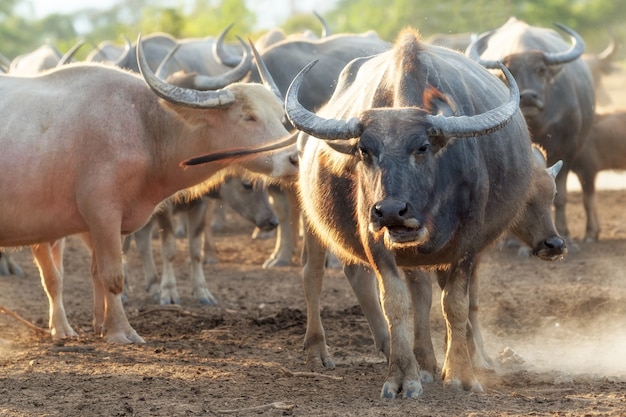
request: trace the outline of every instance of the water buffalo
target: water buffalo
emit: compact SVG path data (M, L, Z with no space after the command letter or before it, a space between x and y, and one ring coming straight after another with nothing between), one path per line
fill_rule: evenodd
M560 234L567 240L570 251L579 249L571 240L565 212L567 193L566 184L571 165L583 146L593 121L595 101L593 80L588 66L580 58L585 48L584 41L576 32L562 25L556 25L568 34L573 41L570 47L555 30L531 26L522 21L512 18L499 28L483 34L467 48L466 54L488 68L496 68L498 60L503 62L515 77L521 91L520 104L530 130L532 139L546 150L550 165L561 159L564 163L556 181L558 193L555 199L555 223Z
M302 132L298 139L300 157L299 194L309 233L305 235L306 256L303 271L305 284L319 282L317 275L323 274L324 248L328 247L355 270L363 269L360 265L370 265L378 280L382 306L389 330L389 370L381 392L382 396L416 398L423 393L418 361L427 372L433 372L437 365L419 349L426 337L416 334L414 349L409 336L409 292L403 278L412 271L435 270L443 287L442 304L447 327L447 350L442 372L445 386L476 391L483 390L472 369L466 340L469 305L469 282L479 255L519 218L531 189L532 149L528 130L519 106L519 92L511 74L503 67L511 90L486 70L458 52L422 43L414 30L406 29L399 36L392 50L370 57L356 59L344 68L336 89L328 104L315 115L299 104L297 97L303 74L296 77L287 95L286 110L291 122ZM414 310L430 304L430 296L424 291L412 291ZM307 314L314 315L316 303L307 293Z
M297 172L289 149L260 158L251 157L237 165L207 164L201 167L181 169L180 163L196 155L236 144L245 145L276 140L288 134L281 122L285 112L276 96L263 86L238 83L213 91L197 91L173 86L157 79L149 68L138 41L138 58L142 76L102 64L73 64L32 77L0 76L0 87L4 98L0 103L0 142L3 150L0 160L7 173L0 189L4 204L0 204L0 246L30 246L35 256L50 303L50 327L54 339L77 335L66 319L62 298L63 275L62 256L65 236L79 234L92 250L92 278L94 286L94 330L106 336L107 341L125 343L144 341L129 324L120 298L124 282L121 235L131 233L144 225L160 202L178 191L206 182L210 177L219 182L221 176L242 168L275 177ZM189 192L204 192L202 186Z
M622 110L617 111L596 114L588 139L582 150L572 164L572 169L578 177L583 193L583 201L586 214L586 225L584 237L585 242L595 242L599 239L600 228L595 195L595 182L597 174L603 170L626 170L626 111Z

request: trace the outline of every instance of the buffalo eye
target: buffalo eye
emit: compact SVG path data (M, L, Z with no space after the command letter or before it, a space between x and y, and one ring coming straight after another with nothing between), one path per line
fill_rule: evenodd
M535 69L535 73L538 74L536 75L542 78L545 78L547 73L547 68L544 66L540 66Z
M256 121L256 117L252 114L246 114L244 117L244 119L245 121L254 122Z
M357 148L358 155L362 158L361 159L365 161L371 159L370 151L361 144L359 144Z
M430 150L431 144L427 142L425 142L416 149L414 153L416 155L422 155L426 153Z
M252 190L253 188L253 183L249 181L243 180L242 181L242 186L244 189L245 190Z

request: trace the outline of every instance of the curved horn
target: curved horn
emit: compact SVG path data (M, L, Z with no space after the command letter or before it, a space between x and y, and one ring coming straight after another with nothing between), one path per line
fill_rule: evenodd
M579 34L566 26L559 23L553 23L559 28L569 35L572 41L572 46L567 51L555 53L544 52L545 62L549 65L558 65L570 62L580 57L585 49L585 42Z
M495 31L493 30L484 33L476 37L468 46L465 51L465 55L482 66L490 69L499 68L499 62L491 60L485 60L481 58L481 53L489 39L493 35Z
M159 79L150 69L145 56L141 42L141 34L139 34L137 42L137 57L139 70L149 87L160 97L170 102L176 103L195 108L217 108L228 107L235 101L235 97L231 91L222 89L215 91L199 91L175 86L167 83Z
M132 46L131 42L126 35L123 35L123 36L125 43L124 51L122 53L117 59L114 63L115 66L122 67L128 67Z
M503 72L509 85L510 93L510 99L505 103L497 108L493 109L481 114L472 116L454 116L430 115L426 118L432 125L428 132L430 136L459 137L473 137L483 135L494 132L504 127L518 110L520 98L519 89L512 75L509 71L502 63L498 63L499 67Z
M298 93L304 77L317 62L319 60L314 60L306 66L299 72L291 83L286 96L285 110L291 123L300 130L316 138L329 140L338 139L348 139L360 136L362 129L359 118L355 117L348 120L332 119L325 119L308 110L301 105L298 100Z
M598 54L598 58L602 61L611 59L617 50L617 47L615 37L611 32L608 32L610 37L610 41L608 46L600 53Z
M214 57L219 64L230 67L234 67L238 65L242 58L238 56L229 53L224 46L224 39L226 35L231 28L235 23L231 23L219 34L212 46L212 52Z
M252 55L249 47L240 37L236 37L243 47L244 53L239 64L230 70L224 73L212 76L203 74L198 76L195 81L196 87L200 90L214 90L225 87L227 85L240 81L248 73L252 63Z
M320 14L315 11L313 11L313 13L318 19L321 22L322 26L322 30L321 37L324 38L329 36L332 35L332 31L329 26L327 22Z
M85 44L85 40L81 38L78 42L63 55L55 67L59 67L68 63L69 63L79 48Z
M166 79L168 74L167 75L166 69L170 59L177 51L180 47L180 43L177 43L168 53L161 62L155 73L156 76L160 79L164 80Z
M251 39L248 39L249 44L253 54L257 67L260 76L263 83L269 90L273 92L278 99L284 104L284 99L282 94L277 86L274 81L262 58L258 52Z

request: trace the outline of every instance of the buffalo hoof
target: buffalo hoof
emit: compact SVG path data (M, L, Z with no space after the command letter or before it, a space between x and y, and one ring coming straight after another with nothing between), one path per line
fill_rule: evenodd
M208 290L204 288L194 291L194 295L198 301L200 305L207 306L214 306L218 305L218 301L217 300Z
M278 267L285 267L292 266L292 264L290 260L286 260L278 258L268 258L270 259L266 260L262 266L265 269L273 268Z
M460 379L456 378L452 378L452 379L444 381L444 388L450 391L457 392L467 391L472 392L482 392L484 391L481 384L475 379L466 383L462 383Z
M176 289L168 289L161 291L159 303L162 305L172 305L174 304L179 305L180 303L180 298L178 294Z
M112 333L107 332L106 336L106 340L108 343L129 344L136 343L141 344L145 343L144 339L136 333L135 329L131 329L125 332L121 331L117 332L110 332Z
M311 347L306 349L307 355L307 359L306 361L307 365L314 369L324 368L328 369L333 370L335 369L335 365L330 355L325 347L320 348L316 347Z
M420 378L422 383L431 383L434 381L434 377L432 373L428 371L424 370L420 370Z
M401 394L402 398L409 399L417 399L423 395L423 388L421 382L418 380L407 380L403 381L402 385L398 384L395 380L389 380L385 382L381 391L381 398L395 399Z
M62 328L58 328L52 329L50 333L51 333L52 339L56 341L73 338L77 338L79 336L78 335L69 324L66 326L62 326Z

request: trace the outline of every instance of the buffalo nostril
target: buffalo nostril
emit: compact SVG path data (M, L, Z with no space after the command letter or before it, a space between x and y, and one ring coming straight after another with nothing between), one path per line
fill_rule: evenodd
M407 212L408 206L405 204L403 208L399 211L399 214L402 218Z
M565 243L563 239L559 237L554 237L550 238L545 241L545 245L550 249L562 249L565 247Z
M383 215L380 204L376 204L374 208L374 214L378 217L383 217Z
M522 100L526 99L535 100L538 98L538 93L534 91L522 91L524 92L520 93L520 99Z

